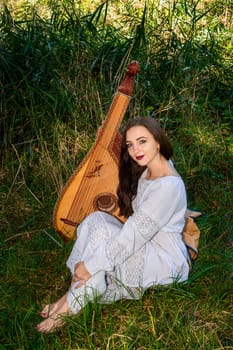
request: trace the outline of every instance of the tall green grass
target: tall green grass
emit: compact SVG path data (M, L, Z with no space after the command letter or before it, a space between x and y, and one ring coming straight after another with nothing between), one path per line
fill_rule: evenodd
M232 3L224 1L114 1L96 2L67 0L54 2L38 1L33 3L5 1L1 8L0 23L0 144L1 159L0 178L0 258L1 262L0 349L170 349L233 349L233 302L232 298L233 282L233 240L232 207L233 149L232 122L233 116ZM105 117L114 94L129 62L136 59L140 62L141 70L136 78L133 98L124 119L138 115L150 115L159 120L171 139L175 149L175 164L185 181L190 207L204 212L198 223L201 230L200 255L188 282L166 288L151 288L139 302L123 301L106 306L95 303L86 307L81 316L67 320L68 326L55 335L44 336L36 333L33 326L39 322L39 311L44 303L51 302L63 294L68 285L69 275L64 265L73 242L66 243L54 232L52 220L53 208L62 187L92 145L98 128Z

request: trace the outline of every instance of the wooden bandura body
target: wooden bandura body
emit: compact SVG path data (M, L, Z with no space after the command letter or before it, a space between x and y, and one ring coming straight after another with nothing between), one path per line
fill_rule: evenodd
M117 136L118 130L127 108L132 94L135 76L139 70L139 63L133 62L128 65L128 70L115 95L100 133L91 149L66 184L55 206L54 211L53 218L55 230L66 239L70 239L75 238L75 234L76 228L87 215L96 210L101 210L110 213L122 221L125 219L119 216L119 210L117 202L118 170L118 156L114 150L114 142Z

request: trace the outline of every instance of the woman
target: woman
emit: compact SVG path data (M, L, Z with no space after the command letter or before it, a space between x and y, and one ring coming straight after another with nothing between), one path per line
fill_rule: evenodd
M166 136L155 120L151 118L137 118L129 121L122 136L122 140L119 171L119 183L118 194L120 211L127 219L124 224L110 214L102 212L95 212L91 214L82 222L77 231L77 239L67 262L72 274L71 286L68 292L54 304L46 306L40 315L47 319L37 325L37 330L41 332L52 332L63 324L62 316L76 314L80 312L87 302L98 296L100 302L106 303L125 298L130 299L138 299L147 288L154 285L167 285L177 281L186 281L189 273L189 266L187 260L187 251L181 234L185 221L185 214L187 207L185 185L171 162L173 150Z

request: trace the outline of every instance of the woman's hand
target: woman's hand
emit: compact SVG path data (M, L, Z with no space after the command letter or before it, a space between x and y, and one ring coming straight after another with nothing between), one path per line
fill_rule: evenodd
M79 283L76 288L78 288L80 287L87 282L92 275L89 272L86 268L84 262L80 262L75 265L75 267L74 274L72 280L72 282L76 282L79 281Z

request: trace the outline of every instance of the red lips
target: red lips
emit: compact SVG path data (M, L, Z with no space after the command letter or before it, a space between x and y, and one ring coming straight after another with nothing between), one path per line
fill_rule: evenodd
M137 161L138 160L140 160L145 156L143 155L139 156L136 156Z

